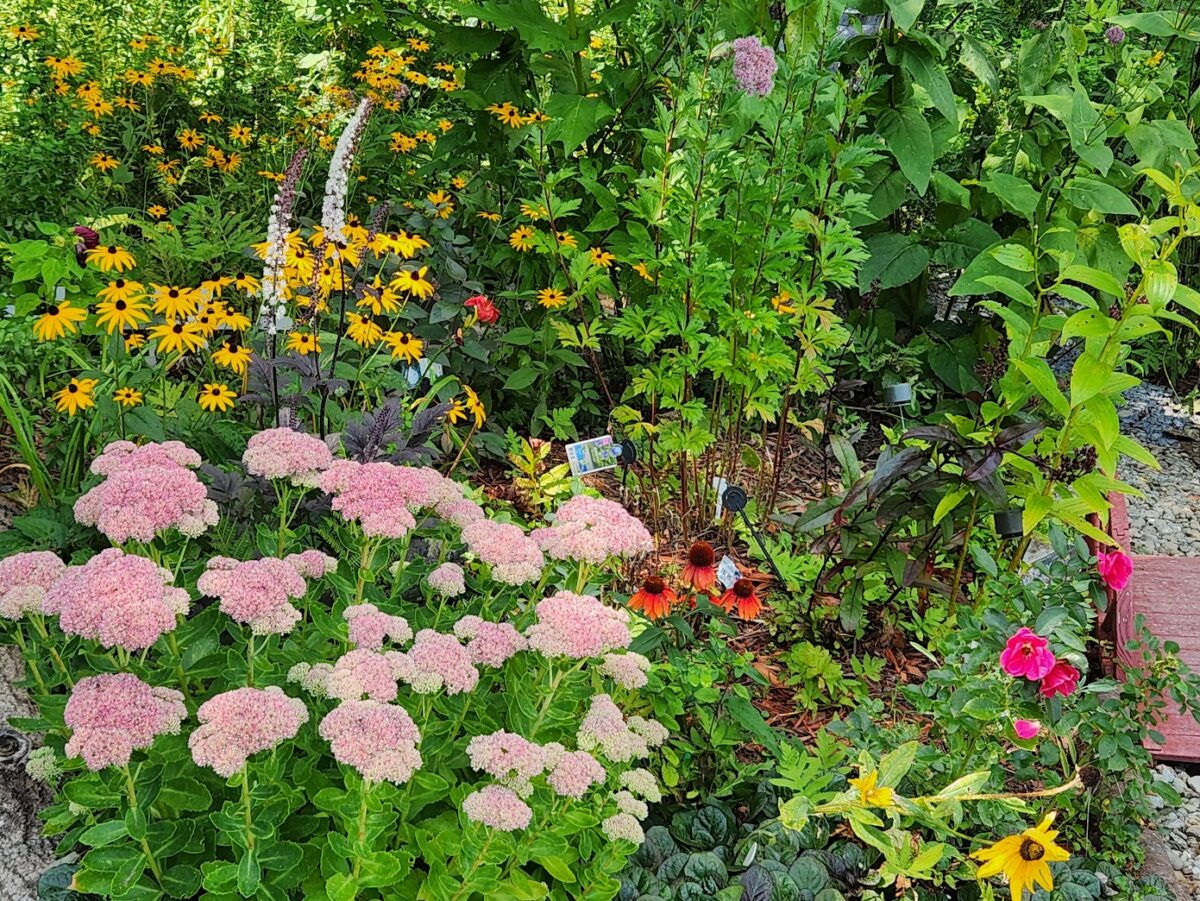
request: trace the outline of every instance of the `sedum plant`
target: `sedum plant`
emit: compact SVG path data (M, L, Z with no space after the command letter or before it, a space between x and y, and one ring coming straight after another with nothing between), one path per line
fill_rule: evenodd
M648 552L651 536L614 502L579 495L561 506L552 524L531 532L490 517L459 485L429 468L334 458L322 439L281 428L255 435L242 461L247 474L275 484L277 534L225 521L197 476L198 455L178 442L109 445L91 467L99 480L79 499L74 512L113 544L97 553L79 550L69 565L49 551L28 551L0 561L0 617L25 656L39 715L22 724L46 735L30 771L55 786L58 799L45 816L63 851L85 849L72 883L75 890L112 898L272 898L613 898L624 861L642 840L646 803L661 797L656 778L644 765L668 735L663 725L632 712L650 663L632 651L629 614L585 592L602 587L615 560Z

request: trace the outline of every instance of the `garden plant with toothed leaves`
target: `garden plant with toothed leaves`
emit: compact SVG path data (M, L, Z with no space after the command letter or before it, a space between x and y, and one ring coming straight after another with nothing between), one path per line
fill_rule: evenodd
M1145 380L1179 381L1200 329L1197 13L1190 4L973 4L622 0L440 0L417 7L307 0L190 5L156 0L129 9L14 1L0 18L0 310L0 516L0 638L21 657L34 714L8 723L35 737L23 774L54 798L40 814L62 860L41 879L40 897L650 901L1165 900L1166 884L1140 873L1143 829L1180 799L1153 771L1169 717L1197 715L1200 686L1177 643L1139 619L1113 627L1141 566L1109 517L1131 467L1156 465L1119 416L1125 393ZM612 437L585 454L563 444Z

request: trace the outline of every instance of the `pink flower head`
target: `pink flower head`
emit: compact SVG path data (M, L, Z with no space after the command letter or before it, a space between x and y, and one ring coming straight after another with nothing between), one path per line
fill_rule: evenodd
M456 636L467 641L467 651L475 663L495 668L502 666L508 659L527 648L527 641L510 623L492 623L473 615L462 617L454 626L453 630Z
M1123 551L1119 549L1109 554L1099 549L1097 553L1097 564L1098 572L1108 588L1118 592L1124 590L1128 584L1133 572L1133 562L1131 557Z
M643 524L617 503L606 499L577 494L558 509L552 526L534 530L530 535L547 555L554 559L584 561L599 565L614 557L629 557L653 551L653 540Z
M604 693L593 697L589 710L577 731L577 741L580 748L589 751L597 751L611 761L624 762L645 757L649 754L650 745L645 738L628 726L622 713L610 697Z
M64 712L64 722L74 731L65 749L68 756L82 757L88 769L94 771L110 766L128 765L133 750L148 748L159 734L177 734L186 713L182 694L174 689L153 687L128 672L85 677L74 686Z
M467 745L467 752L472 768L487 773L523 795L527 794L531 780L542 774L548 766L548 755L545 748L518 735L503 730L487 735L475 736Z
M305 578L316 579L335 572L338 566L338 559L314 549L309 549L298 553L289 555L283 559Z
M319 478L318 483L321 489L334 496L332 506L346 521L358 522L365 535L392 538L401 538L416 525L413 513L422 508L433 507L449 498L462 498L461 490L451 481L430 468L400 466L385 462L363 463L347 460L336 460Z
M250 755L273 748L285 740L293 738L308 719L308 712L303 702L287 695L277 685L263 689L244 687L214 696L199 707L196 717L201 724L189 737L189 746L196 765L211 767L218 775L227 778L241 769Z
M469 309L473 309L479 322L490 324L497 322L499 318L499 310L485 295L479 294L470 297L464 302L464 306Z
M617 841L621 840L631 842L635 844L640 844L644 841L645 837L642 827L637 818L627 812L620 812L602 821L601 829L610 841Z
M348 606L342 614L349 625L348 629L350 642L361 648L376 651L381 650L386 639L399 644L413 639L413 632L407 621L402 617L381 612L373 603Z
M217 505L207 498L207 490L191 469L200 463L199 456L179 442L152 443L139 447L127 441L112 442L92 464L92 471L107 478L76 500L74 511L76 520L85 525L94 526L117 545L132 540L148 543L158 534L173 528L189 537L197 537L218 521Z
M0 618L15 620L20 619L27 613L42 613L44 602L50 587L66 571L66 564L54 553L47 551L35 551L17 554L0 560Z
M519 526L484 519L471 522L462 527L462 536L469 549L483 562L491 567L492 576L496 581L511 585L522 585L536 580L540 577L544 564L544 557L536 542L529 538Z
M733 40L734 60L733 71L740 88L746 93L761 96L765 96L772 92L777 65L773 49L763 44L757 36L750 36Z
M250 438L242 459L248 473L270 479L289 479L294 486L315 487L320 473L329 468L333 462L332 454L325 442L318 438L289 428L274 428L259 432Z
M526 630L526 634L530 647L548 657L564 656L579 659L598 656L612 650L627 647L631 640L628 624L629 615L626 610L609 607L593 596L562 591L539 602L536 607L537 622Z
M434 508L438 515L461 528L472 522L476 522L486 518L485 512L479 504L465 497L462 497L441 502Z
M1073 693L1080 678L1080 672L1067 662L1062 660L1055 662L1053 666L1041 681L1041 693L1047 698L1051 698L1057 695L1067 696Z
M197 580L197 588L203 595L220 598L220 609L236 621L250 626L254 634L284 634L291 631L301 617L300 611L291 604L290 600L305 597L307 585L297 566L299 554L285 559L269 558L241 561L226 557L214 557L208 562L206 570Z
M1013 722L1013 729L1018 738L1027 741L1037 737L1041 730L1041 723L1033 720L1015 719Z
M81 566L68 567L47 593L43 605L44 612L57 615L63 632L99 641L105 648L120 647L129 651L140 651L153 645L161 635L175 628L177 616L187 614L189 599L187 591L170 586L171 573L147 559L108 547Z
M472 690L478 682L478 673L471 655L455 636L425 629L418 632L411 648L406 654L399 655L399 678L410 685L418 694L431 694L443 689L450 695Z
M447 562L440 565L427 576L427 583L434 592L446 598L458 596L465 591L465 575L460 565L451 562Z
M407 782L422 763L418 748L420 734L411 717L402 707L370 701L346 701L329 713L319 725L319 734L330 743L335 759L357 770L366 781L373 783L388 781L398 785Z
M498 785L490 785L468 795L462 802L462 809L469 820L503 831L513 831L526 828L532 819L532 810L512 789Z
M603 783L606 778L606 770L593 756L585 751L574 751L563 754L547 777L547 781L552 790L560 796L580 799L593 785Z
M389 702L395 699L398 693L397 680L402 670L403 655L395 650L382 653L364 648L359 648L348 652L339 659L325 682L324 688L329 697L346 701L362 699L364 695L372 701Z
M647 673L650 667L650 661L642 655L634 652L627 652L622 654L609 653L605 655L601 668L601 672L611 678L618 686L630 690L639 689L648 683Z
M1038 681L1047 674L1055 664L1055 658L1048 646L1048 640L1036 634L1027 627L1021 627L1008 641L1005 649L1000 656L1000 663L1006 673L1015 678L1023 677L1031 681Z

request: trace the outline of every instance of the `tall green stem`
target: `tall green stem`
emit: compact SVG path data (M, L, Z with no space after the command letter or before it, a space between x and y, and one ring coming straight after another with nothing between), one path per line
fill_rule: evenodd
M22 656L33 675L39 687L42 694L49 694L48 688L33 656L30 652L27 644L22 633L20 624L18 623L14 632L15 639L22 653Z
M252 827L253 823L252 813L250 777L249 763L247 763L243 772L243 776L241 790L243 806L243 813L246 844L249 852L253 852L255 845L255 838Z
M162 879L162 872L147 838L143 835L140 840L141 847L156 881L161 885ZM127 764L121 768L125 778L126 794L130 809L138 809L139 805L134 780Z
M458 901L459 898L465 897L464 893L469 893L470 884L471 878L481 864L488 848L495 834L494 831L489 830L484 842L476 858L469 871L464 875L460 887L450 899L450 901Z
M357 823L357 837L356 852L353 868L353 877L356 883L361 870L361 862L367 850L366 845L366 834L368 807L368 798L371 785L364 779L360 785L360 804Z

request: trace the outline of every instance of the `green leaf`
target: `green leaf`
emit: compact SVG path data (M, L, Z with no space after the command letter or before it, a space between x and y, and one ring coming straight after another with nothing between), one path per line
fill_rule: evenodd
M931 176L934 159L933 142L929 124L922 111L910 104L896 109L885 110L877 119L877 127L889 150L896 159L902 171L920 194L925 194Z
M992 248L988 252L1003 265L1009 268L1024 272L1034 272L1036 264L1032 253L1025 245L1010 243L1006 243Z
M990 93L994 95L999 92L999 82L996 71L989 58L988 48L980 41L964 34L961 45L960 60L964 66L982 82Z
M970 210L970 191L960 183L939 170L932 173L932 181L936 198L939 202L958 206Z
M505 390L519 391L527 388L535 382L539 376L539 371L530 365L526 365L514 370L508 377L503 386Z
M569 863L560 856L539 856L534 858L535 862L541 866L557 880L561 882L573 883L577 880Z
M1131 31L1139 31L1146 34L1161 37L1168 37L1178 34L1194 41L1200 38L1200 34L1193 29L1185 32L1176 28L1174 16L1170 16L1164 11L1155 11L1151 12L1132 13L1110 16L1104 20L1109 23Z
M1023 514L1023 529L1026 534L1031 533L1052 509L1053 499L1043 494L1030 494L1026 499Z
M122 838L128 834L124 822L120 820L112 820L91 826L82 833L79 838L80 843L92 847L97 847L105 845Z
M908 283L925 271L929 262L929 254L923 245L912 236L889 232L869 237L865 243L871 255L862 265L859 272L859 290L867 291L878 277L881 288L896 287Z
M1104 182L1091 178L1079 176L1072 179L1063 190L1063 197L1073 205L1082 210L1093 210L1100 213L1116 215L1140 215L1137 207L1124 192Z
M885 0L895 23L899 28L905 31L911 30L922 10L924 5L924 0Z
M568 154L575 150L602 124L612 118L614 110L601 99L565 93L554 93L546 103L545 111L552 119L546 126L546 137L548 141L561 141Z
M464 3L459 5L458 12L465 18L476 17L500 29L515 30L530 48L543 51L552 51L572 48L576 50L583 49L587 42L572 41L566 25L549 17L536 0L492 0L481 4Z
M958 118L955 96L944 68L937 61L933 60L928 50L918 44L906 43L902 45L903 51L902 58L904 67L914 81L924 89L939 112L951 125L957 128Z
M1020 372L1024 375L1039 394L1061 415L1065 418L1070 412L1070 405L1058 385L1054 374L1046 360L1038 358L1022 358L1013 361Z
M981 184L986 190L995 195L1006 208L1021 215L1028 220L1032 220L1037 207L1040 195L1026 180L1003 172L994 172Z
M903 744L883 756L878 766L878 781L880 785L895 788L907 774L914 762L919 743L914 740Z
M1019 53L1019 86L1023 94L1034 94L1039 92L1052 78L1058 66L1060 50L1057 45L1057 28L1051 27L1039 32L1024 42Z
M245 898L253 897L261 883L262 877L261 867L253 851L246 851L238 862L237 875L237 888L240 895Z

